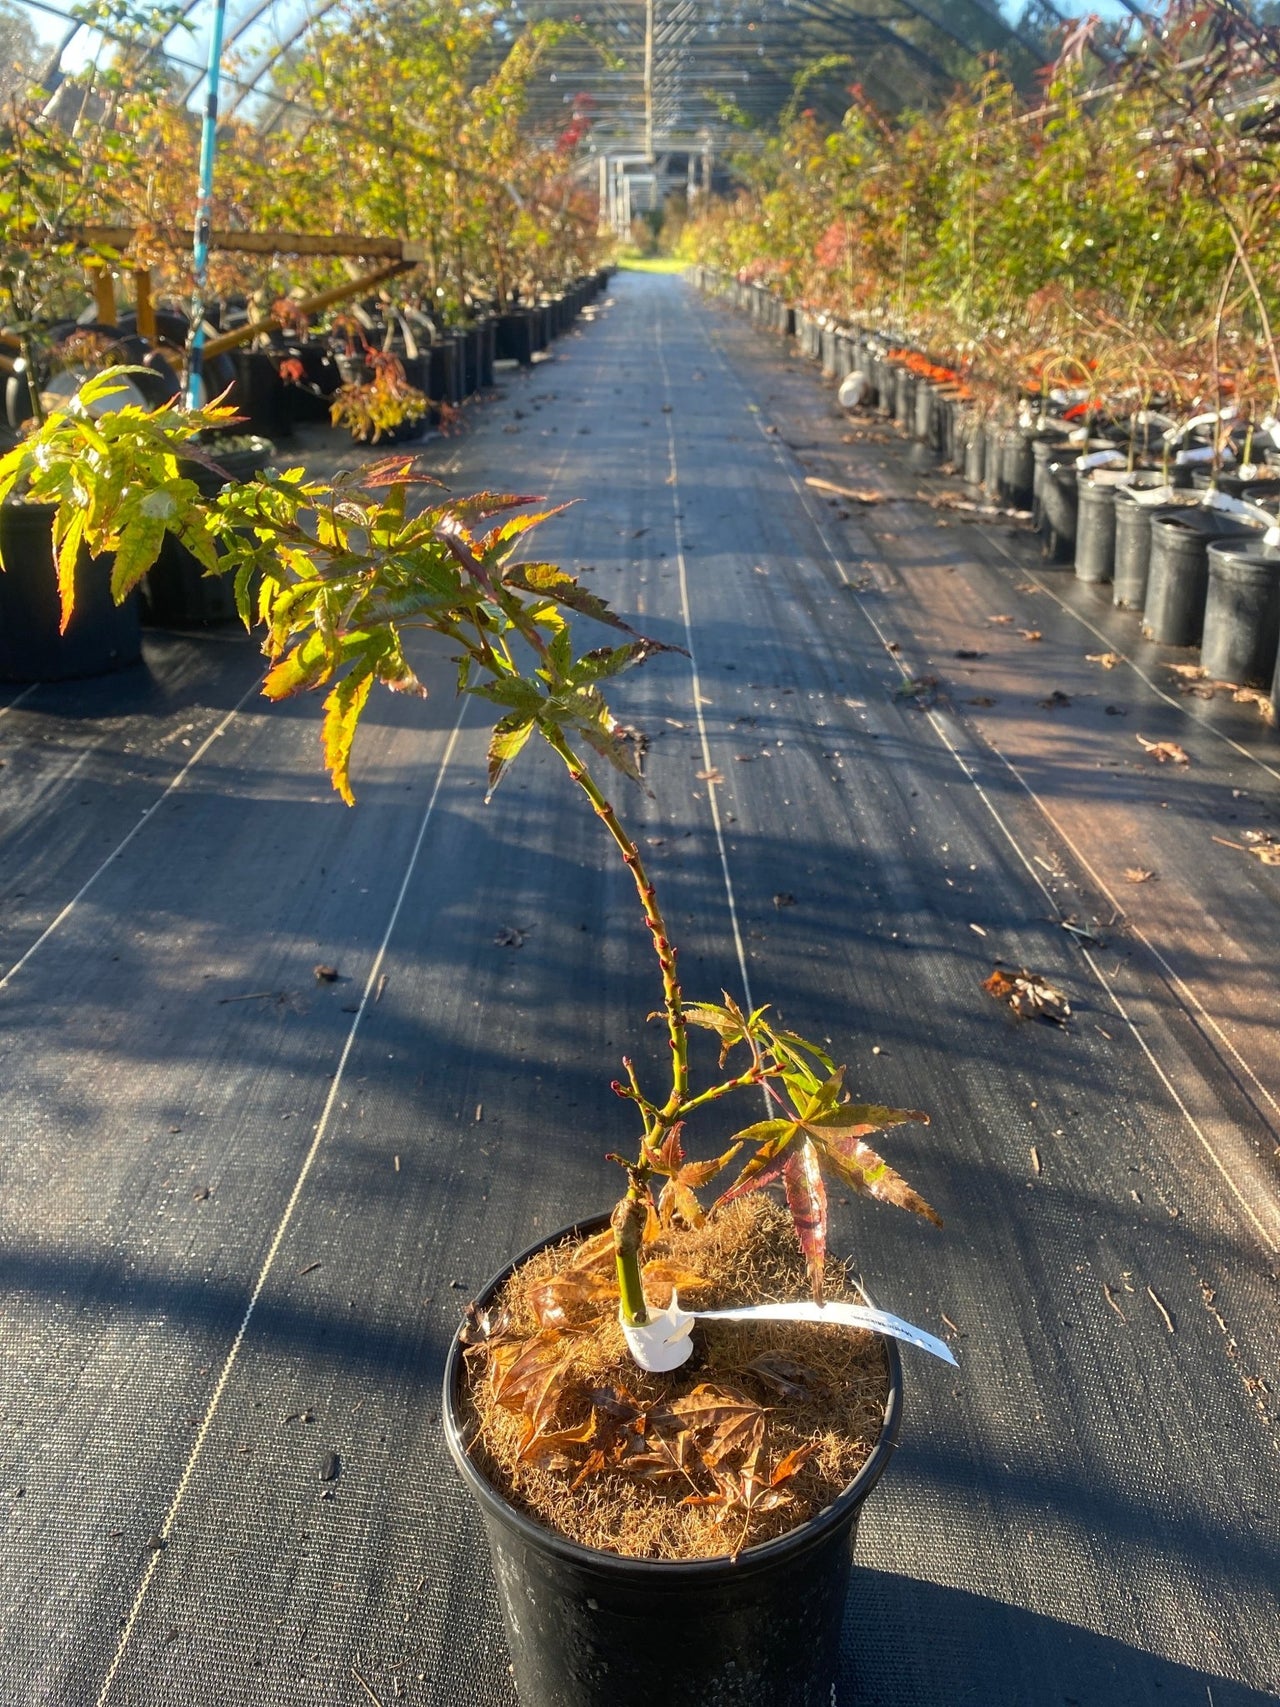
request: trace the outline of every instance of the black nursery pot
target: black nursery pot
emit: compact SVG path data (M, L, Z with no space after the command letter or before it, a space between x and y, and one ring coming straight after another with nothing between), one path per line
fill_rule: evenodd
M1159 643L1176 646L1196 646L1201 642L1208 586L1208 548L1215 538L1260 539L1259 530L1242 527L1239 521L1224 513L1196 506L1172 511L1158 511L1152 519L1150 564L1143 618L1143 633Z
M1152 509L1139 503L1122 489L1116 492L1113 570L1113 602L1117 607L1142 610L1145 604L1150 562L1151 543Z
M1077 474L1077 516L1074 559L1075 575L1082 583L1099 584L1111 581L1114 569L1116 538L1116 490L1114 486L1095 484L1085 472Z
M460 1404L464 1371L461 1345L455 1336L446 1362L443 1413L448 1448L485 1521L521 1707L754 1707L830 1707L834 1694L842 1619L860 1510L895 1448L902 1416L902 1375L897 1346L884 1341L891 1379L882 1434L862 1470L832 1504L810 1522L777 1539L730 1557L681 1563L640 1560L592 1550L562 1538L511 1507L478 1472L467 1453ZM487 1304L514 1269L547 1244L600 1231L609 1223L602 1216L534 1245L486 1285L478 1301Z
M1208 588L1200 662L1210 678L1244 685L1268 687L1280 648L1280 551L1254 540L1227 540L1208 547Z
M52 681L105 674L138 662L142 653L138 594L134 593L117 607L110 593L110 559L93 559L82 551L75 572L75 611L65 634L59 634L60 604L52 545L53 506L9 503L0 506L0 553L5 567L0 572L0 680L15 682Z
M167 532L156 561L145 577L143 585L146 622L153 626L180 628L238 621L234 592L234 575L208 576L201 562L173 535ZM270 442L260 438L250 445L220 453L215 441L202 448L224 471L225 479L203 465L185 460L179 465L183 476L193 480L204 497L212 500L227 482L245 483L267 467L275 450Z

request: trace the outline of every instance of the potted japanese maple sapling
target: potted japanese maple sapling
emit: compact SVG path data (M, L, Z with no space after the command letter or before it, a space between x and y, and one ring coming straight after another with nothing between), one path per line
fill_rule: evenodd
M938 1221L930 1207L868 1144L875 1134L925 1114L855 1101L826 1050L788 1031L768 1008L685 998L670 930L641 853L591 766L639 782L634 748L612 717L600 687L659 649L562 568L513 558L530 530L548 518L526 498L493 494L411 505L427 478L393 457L333 485L274 471L208 499L166 478L174 506L153 520L216 541L247 618L251 583L266 631L268 697L326 689L322 742L334 786L349 803L352 741L374 685L422 694L403 640L415 628L445 636L457 656L459 688L500 711L488 748L490 792L532 738L546 742L631 876L655 958L670 1075L656 1090L627 1058L613 1087L634 1136L619 1161L625 1186L611 1214L572 1227L513 1261L476 1299L447 1357L444 1424L450 1452L485 1516L523 1707L712 1707L830 1707L853 1535L862 1503L890 1458L901 1418L900 1337L954 1361L938 1340L867 1306L842 1266L827 1259L827 1181ZM0 489L15 467L43 467L59 503L56 532L76 500L57 474L80 455L92 423L71 411L0 464ZM133 571L154 542L131 518L120 539L108 494L81 514L86 534L114 545ZM694 1119L732 1097L746 1098L749 1118L705 1160L687 1150ZM115 451L147 463L188 434L189 415L133 412L134 448ZM612 629L613 644L579 651L573 639L578 618ZM773 1183L783 1188L785 1209L761 1195ZM709 1208L697 1194L723 1180Z

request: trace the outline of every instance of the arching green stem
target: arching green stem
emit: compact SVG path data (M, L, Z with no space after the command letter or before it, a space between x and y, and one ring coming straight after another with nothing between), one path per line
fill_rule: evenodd
M620 851L635 883L647 926L651 932L662 975L665 1013L672 1059L672 1091L661 1113L664 1125L669 1124L688 1094L687 1032L676 966L677 951L670 940L655 894L637 847L619 820L614 809L580 759L569 746L561 730L553 725L539 724L540 732L565 764L573 781L583 790Z
M645 1145L661 1143L662 1135L676 1119L688 1095L687 1031L676 967L676 954L638 849L618 818L616 812L558 726L540 722L539 731L565 764L573 781L584 791L618 848L633 878L661 968L665 1011L672 1062L672 1089L668 1100L652 1122L646 1114ZM643 1148L639 1165L629 1171L628 1191L614 1210L612 1221L622 1314L628 1325L643 1324L648 1320L641 1274L641 1247L648 1210L647 1168Z

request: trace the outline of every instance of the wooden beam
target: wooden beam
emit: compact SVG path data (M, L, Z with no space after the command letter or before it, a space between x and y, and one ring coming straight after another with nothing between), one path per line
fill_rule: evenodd
M151 290L151 272L149 268L138 267L134 271L136 324L137 334L153 343L156 337L156 320L154 303Z
M291 311L307 315L367 290L388 279L412 268L415 262L408 260L398 260L342 285L290 303ZM278 328L282 323L273 316L268 317L209 339L202 345L205 358L216 356L249 341L260 333Z
M96 312L99 323L105 325L114 325L117 316L114 276L110 268L103 265L96 265L89 268L95 296Z
M227 231L212 231L210 247L225 252L263 255L288 254L315 256L347 256L416 262L425 259L427 247L423 243L397 238L347 234ZM57 235L56 241L70 240L89 247L126 251L134 236L133 226L75 226ZM171 229L152 233L176 249L191 249L192 235L190 231Z

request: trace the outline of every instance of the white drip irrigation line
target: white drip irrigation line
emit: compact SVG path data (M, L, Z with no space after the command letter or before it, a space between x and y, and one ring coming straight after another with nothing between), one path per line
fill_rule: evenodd
M1115 1010L1141 1048L1187 1124L1265 1247L1272 1252L1280 1250L1280 1236L1266 1224L1240 1189L1211 1140L1179 1094L1172 1081L1091 954L1081 945L1085 960ZM752 406L749 393L716 343L708 339L721 365L745 400L758 432L786 476L843 584L857 595L858 608L904 681L911 678L905 662L891 650L889 641L858 592L807 493L793 473L776 441L764 431L758 406ZM950 736L945 724L933 708L925 711L928 721L969 782L1013 851L1058 914L1058 903ZM1057 827L1028 783L1002 753L992 748L1058 833ZM1224 1042L1256 1085L1260 1081L1225 1038ZM1209 1020L1200 1004L1192 997L1196 1009ZM1164 959L1153 950L1159 963L1169 971ZM1147 939L1136 932L1147 947Z
M167 1541L182 1505L252 1319L332 1119L345 1072L361 1023L377 988L384 960L410 885L447 770L452 760L468 704L463 699L441 761L391 913L365 982L359 1005L354 1015L312 1140L259 1271L253 1289L202 1419L185 1466L157 1535ZM158 1547L150 1556L132 1606L121 1631L116 1650L96 1700L96 1707L105 1707L162 1555Z
M260 690L260 683L256 678L249 689L196 749L160 795L141 814L137 822L100 864L71 899L61 909L24 953L0 979L0 990L4 990L41 947L66 921L99 879L133 841L144 827L178 788L216 740L220 738L251 697Z
M706 722L703 713L703 697L692 624L680 504L679 472L673 423L675 417L673 409L663 417L666 423L676 558L686 647L689 657L695 717L705 772L714 772ZM709 777L707 783L708 798L724 884L732 933L748 1012L755 1008L716 790L717 784ZM664 389L670 401L670 378L666 359L661 319L657 316L655 323L657 349Z

